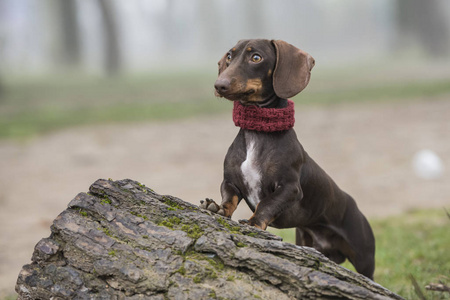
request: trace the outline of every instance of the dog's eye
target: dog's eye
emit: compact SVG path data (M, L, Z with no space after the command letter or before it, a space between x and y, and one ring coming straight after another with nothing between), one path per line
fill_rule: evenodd
M254 62L257 63L261 61L262 59L262 57L258 54L254 54L251 59L253 63Z
M231 57L232 59L231 53L228 53L226 59L227 62L231 61Z

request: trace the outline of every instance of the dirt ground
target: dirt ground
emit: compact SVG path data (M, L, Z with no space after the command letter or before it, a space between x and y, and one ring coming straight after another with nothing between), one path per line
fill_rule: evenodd
M50 236L50 223L66 206L77 193L87 191L90 184L99 178L123 179L128 178L140 181L161 194L170 194L195 203L206 196L219 200L219 187L222 177L222 162L228 147L239 129L232 124L231 113L226 115L186 120L169 123L133 124L124 124L77 128L57 132L25 142L0 141L0 297L13 293L16 279L22 265L29 262L35 245L41 238ZM374 218L397 214L413 208L450 208L450 98L438 100L402 103L350 104L322 107L296 107L296 131L299 139L309 154L333 177L340 187L352 195L365 215ZM423 149L431 149L439 155L447 168L440 178L432 180L419 179L412 170L412 159L415 153ZM233 216L234 220L250 216L250 210L241 202L240 211Z

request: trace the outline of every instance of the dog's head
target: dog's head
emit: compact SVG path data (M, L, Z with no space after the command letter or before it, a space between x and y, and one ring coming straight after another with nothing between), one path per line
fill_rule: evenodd
M262 103L275 95L280 98L286 99L294 96L303 90L309 82L310 78L310 73L315 63L314 59L307 53L283 41L279 40L251 39L253 40L241 40L231 49L225 54L219 62L219 76L215 83L216 95L231 100L238 100L245 104L255 104Z

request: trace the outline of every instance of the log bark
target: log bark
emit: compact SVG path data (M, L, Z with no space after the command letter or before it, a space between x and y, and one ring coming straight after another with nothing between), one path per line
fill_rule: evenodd
M403 299L397 295L361 275L352 272L332 262L312 248L296 246L282 241L279 237L246 225L242 225L171 196L162 196L134 180L97 180L90 188L88 193L79 193L53 222L50 237L41 239L35 247L31 263L24 266L18 277L16 289L20 299L276 299Z

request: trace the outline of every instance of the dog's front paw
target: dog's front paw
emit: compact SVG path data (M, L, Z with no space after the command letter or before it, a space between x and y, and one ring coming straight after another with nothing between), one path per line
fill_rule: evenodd
M205 200L201 200L200 203L201 203L200 206L201 208L206 209L214 213L218 213L219 214L224 215L224 211L220 207L215 201L209 198L205 198Z
M252 226L260 229L265 230L265 227L261 226L260 224L256 223L254 218L252 218L248 220L246 219L242 219L238 220L239 223L245 225Z
M245 219L242 219L238 220L239 223L245 225L250 225L249 222L249 220Z

